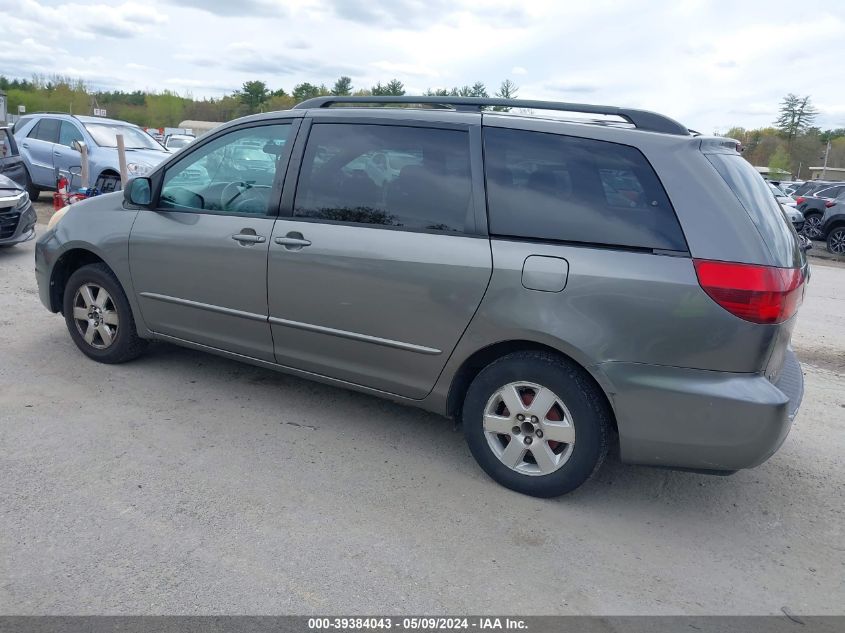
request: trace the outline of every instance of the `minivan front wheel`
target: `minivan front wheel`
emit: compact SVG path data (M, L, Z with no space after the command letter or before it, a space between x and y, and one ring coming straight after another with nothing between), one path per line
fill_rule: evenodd
M480 372L468 389L463 408L464 432L471 451L481 467L497 482L518 492L539 497L554 497L570 492L585 482L600 466L606 454L609 440L610 412L604 397L584 370L570 361L546 352L517 352L495 361Z
M104 264L91 264L82 267L73 273L68 280L64 292L63 311L67 327L73 341L84 354L97 361L110 364L121 363L134 359L142 352L147 343L137 335L131 308L120 284L113 272Z

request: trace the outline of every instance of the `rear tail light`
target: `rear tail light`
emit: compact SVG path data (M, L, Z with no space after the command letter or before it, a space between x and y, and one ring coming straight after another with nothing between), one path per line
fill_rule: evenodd
M786 321L796 313L803 299L805 278L802 269L784 268L696 259L694 263L700 286L721 307L738 317L751 322L763 324L772 324Z
M799 196L795 198L795 203L799 205L804 203L805 201L805 197L803 196Z
M832 200L825 202L825 207L828 208L832 207L836 205L836 202Z

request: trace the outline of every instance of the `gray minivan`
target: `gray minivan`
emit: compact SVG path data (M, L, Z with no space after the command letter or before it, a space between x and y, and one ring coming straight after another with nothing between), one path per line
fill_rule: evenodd
M759 174L736 152L737 141L694 134L672 119L645 111L577 104L452 97L320 97L286 111L249 116L219 127L120 192L90 199L59 212L36 244L36 272L41 298L48 310L63 313L71 338L88 357L109 364L137 357L149 339L167 341L429 409L460 421L473 456L489 475L508 488L536 496L556 496L575 489L596 471L613 442L626 462L721 473L754 466L769 458L784 441L804 393L800 365L788 344L810 271L795 232ZM600 120L561 120L561 110L599 115Z

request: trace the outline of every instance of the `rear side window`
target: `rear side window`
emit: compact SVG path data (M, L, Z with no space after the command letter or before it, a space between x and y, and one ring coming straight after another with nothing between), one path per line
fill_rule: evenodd
M801 261L792 227L762 176L743 158L737 154L719 154L706 154L706 156L736 196L754 223L775 260L776 265L782 267L793 267Z
M32 117L24 116L19 118L18 118L14 125L12 129L14 135L25 126L30 121Z
M471 202L470 160L468 135L465 131L410 127L351 124L314 124L310 132L296 193L294 215L322 220L394 227L410 230L464 231Z
M60 120L45 118L38 121L27 137L52 143L57 143L59 135Z
M643 155L635 148L608 142L536 132L487 127L484 132L484 145L490 233L496 235L641 248L686 251L687 245L673 209L654 171Z

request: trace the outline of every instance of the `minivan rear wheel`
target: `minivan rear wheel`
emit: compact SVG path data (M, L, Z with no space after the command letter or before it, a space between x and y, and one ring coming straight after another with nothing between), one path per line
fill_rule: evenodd
M63 311L69 333L74 342L83 353L97 361L109 364L122 363L136 358L146 346L146 341L138 336L130 306L121 285L112 271L104 263L82 266L70 276L65 287L63 302Z
M597 471L607 453L611 423L608 404L596 385L582 369L571 361L547 352L526 351L510 354L490 364L477 375L466 394L462 416L465 436L472 454L484 471L499 483L518 492L538 497L553 497L565 494L579 487Z

